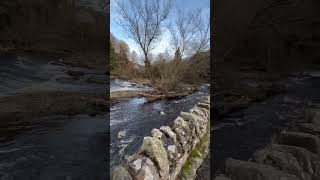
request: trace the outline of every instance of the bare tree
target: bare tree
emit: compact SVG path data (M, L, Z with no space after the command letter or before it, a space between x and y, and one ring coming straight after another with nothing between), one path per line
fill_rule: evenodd
M149 54L151 50L155 48L156 44L161 40L161 37L164 31L163 25L169 14L172 6L172 0L115 0L118 7L118 11L119 15L118 23L125 31L129 38L133 39L139 46L143 52L144 56L144 63L148 74L153 85L154 83L154 79L152 75L151 68L151 63L149 59Z
M171 43L175 51L179 50L181 54L180 60L184 55L185 51L187 51L191 48L190 45L192 38L193 40L193 36L195 33L195 24L193 23L192 12L190 11L187 12L183 9L178 9L177 12L177 17L173 24L170 24L168 28L171 35Z
M198 53L203 51L208 50L209 46L210 36L210 29L209 14L207 19L203 18L202 9L193 10L187 11L180 9L178 9L177 17L173 24L171 24L168 26L171 36L171 43L175 51L179 50L181 58L186 55L189 56L193 56Z

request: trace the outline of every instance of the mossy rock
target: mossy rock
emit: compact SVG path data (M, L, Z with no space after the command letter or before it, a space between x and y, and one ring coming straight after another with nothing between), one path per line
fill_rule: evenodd
M194 179L196 175L197 170L201 165L204 159L208 154L209 150L209 133L207 133L201 138L199 143L194 147L189 156L187 160L182 168L181 175L181 179L189 180L190 179Z

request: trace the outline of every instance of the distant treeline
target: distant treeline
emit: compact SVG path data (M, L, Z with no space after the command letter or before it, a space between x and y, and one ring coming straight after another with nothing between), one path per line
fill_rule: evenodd
M199 53L193 56L188 58L180 59L180 50L176 51L174 58L167 53L169 52L160 53L156 55L150 55L151 66L151 70L153 74L157 84L157 88L161 88L166 91L179 89L181 86L179 85L185 84L200 85L204 83L209 83L210 75L210 54L209 50L205 52ZM131 51L128 45L125 41L117 39L111 32L110 35L110 62L109 67L111 71L111 75L126 79L130 79L149 78L145 70L145 66L141 65L141 62L143 62L143 57L139 57L135 51Z
M107 41L106 20L106 13L103 11L98 11L92 8L79 5L79 0L14 0L1 0L0 5L0 44L1 48L23 49L34 49L56 51L76 52L77 51L85 52L96 51L105 51L105 45Z

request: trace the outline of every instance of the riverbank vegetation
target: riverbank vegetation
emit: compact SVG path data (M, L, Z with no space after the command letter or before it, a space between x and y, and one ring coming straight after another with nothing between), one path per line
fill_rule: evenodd
M183 96L192 92L201 85L209 82L210 72L210 50L209 46L210 34L209 14L203 13L202 9L182 9L175 7L173 1L169 0L151 1L135 1L131 0L127 1L119 0L115 0L118 16L117 22L119 26L130 40L131 40L138 46L140 53L133 51L131 53L128 44L123 40L119 40L110 32L111 39L110 52L110 65L111 75L128 80L141 79L148 79L151 85L155 90L151 93L144 93L139 95L145 96L151 101L158 99L162 99ZM169 41L165 52L154 54L153 51L159 43L163 37L166 31L169 35ZM175 16L170 16L173 12Z

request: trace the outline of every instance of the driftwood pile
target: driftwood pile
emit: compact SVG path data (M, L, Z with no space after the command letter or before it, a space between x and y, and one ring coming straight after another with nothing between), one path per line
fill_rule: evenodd
M139 93L139 96L142 97L146 98L148 102L154 102L160 100L167 100L178 99L186 96L191 94L196 91L196 88L187 88L189 89L185 89L173 92L158 90L157 90L150 92L143 92Z

